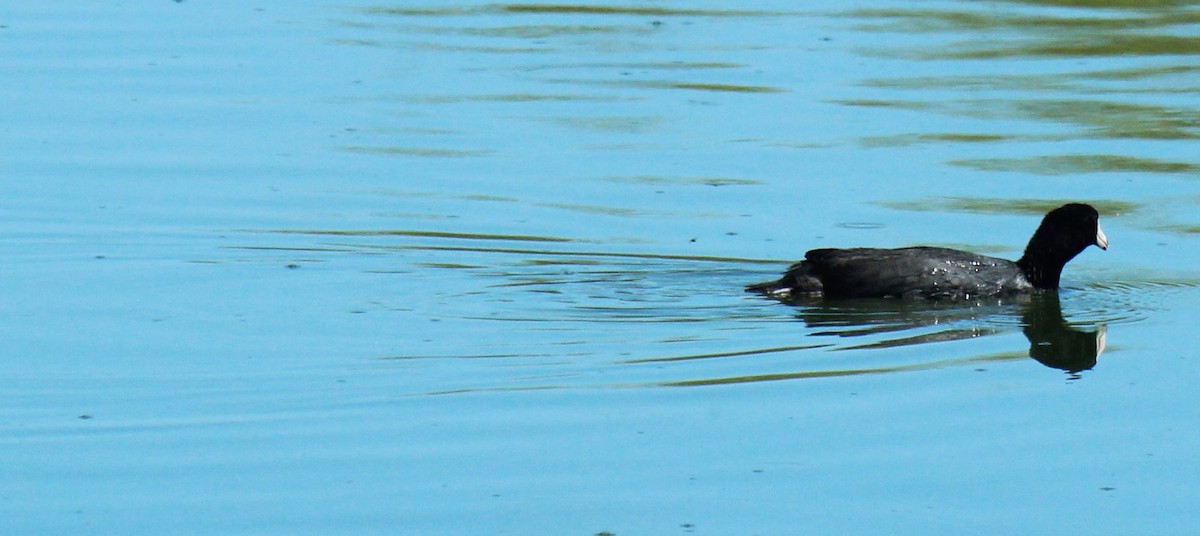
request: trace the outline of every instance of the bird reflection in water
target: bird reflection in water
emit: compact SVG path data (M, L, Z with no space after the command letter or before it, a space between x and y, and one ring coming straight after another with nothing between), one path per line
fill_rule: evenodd
M1048 367L1063 370L1073 375L1093 368L1105 346L1107 328L1102 324L1089 331L1069 324L1064 318L1058 292L1050 291L973 302L965 307L963 303L913 300L826 300L821 298L788 302L801 307L797 315L818 336L854 337L904 333L919 330L925 332L915 335L886 338L843 348L848 349L889 348L974 338L1013 331L1014 323L1018 323L1029 342L1029 356Z
M1068 324L1063 317L1060 302L1060 298L1057 292L1044 292L1031 296L1030 302L1025 305L1022 316L1023 332L1030 342L1030 356L1046 366L1064 370L1073 374L1092 369L1096 365L1099 355L1104 351L1108 327L1100 325L1093 331L1083 331Z

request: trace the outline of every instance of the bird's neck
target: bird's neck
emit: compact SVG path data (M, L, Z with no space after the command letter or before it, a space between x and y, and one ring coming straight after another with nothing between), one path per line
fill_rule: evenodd
M1048 263L1043 260L1027 255L1023 255L1016 263L1023 273L1028 281L1037 289L1058 289L1061 275L1065 263Z
M1039 232L1032 237L1022 256L1016 263L1033 286L1039 289L1058 289L1061 273L1066 263L1079 253L1051 238L1046 236Z

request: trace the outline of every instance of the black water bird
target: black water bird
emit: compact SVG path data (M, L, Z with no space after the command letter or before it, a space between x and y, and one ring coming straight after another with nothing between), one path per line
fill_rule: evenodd
M777 280L747 286L746 290L786 301L813 295L828 298L876 298L971 299L1057 288L1064 265L1090 245L1107 250L1108 240L1100 227L1098 212L1089 204L1071 203L1052 210L1046 215L1028 243L1021 258L1016 262L952 249L935 247L822 249L808 250L804 260L794 264Z

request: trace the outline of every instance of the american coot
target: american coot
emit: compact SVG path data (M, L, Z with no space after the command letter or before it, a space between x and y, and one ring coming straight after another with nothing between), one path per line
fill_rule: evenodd
M1091 244L1106 250L1109 242L1099 226L1097 211L1088 204L1071 203L1055 209L1047 214L1026 247L1023 256L1015 262L952 249L935 247L823 249L808 250L804 260L792 265L779 280L750 285L746 290L785 300L809 296L823 296L827 298L879 298L970 299L1043 289L1057 289L1064 265Z

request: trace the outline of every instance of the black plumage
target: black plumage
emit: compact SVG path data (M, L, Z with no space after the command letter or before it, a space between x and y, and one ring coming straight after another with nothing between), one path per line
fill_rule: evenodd
M1013 261L939 247L816 249L807 252L804 260L792 265L779 280L750 285L745 290L783 299L799 298L806 295L833 298L881 298L963 299L996 296L1042 289L1057 289L1064 265L1091 244L1107 250L1108 242L1099 225L1097 211L1088 204L1071 203L1049 212L1033 235L1019 260Z

